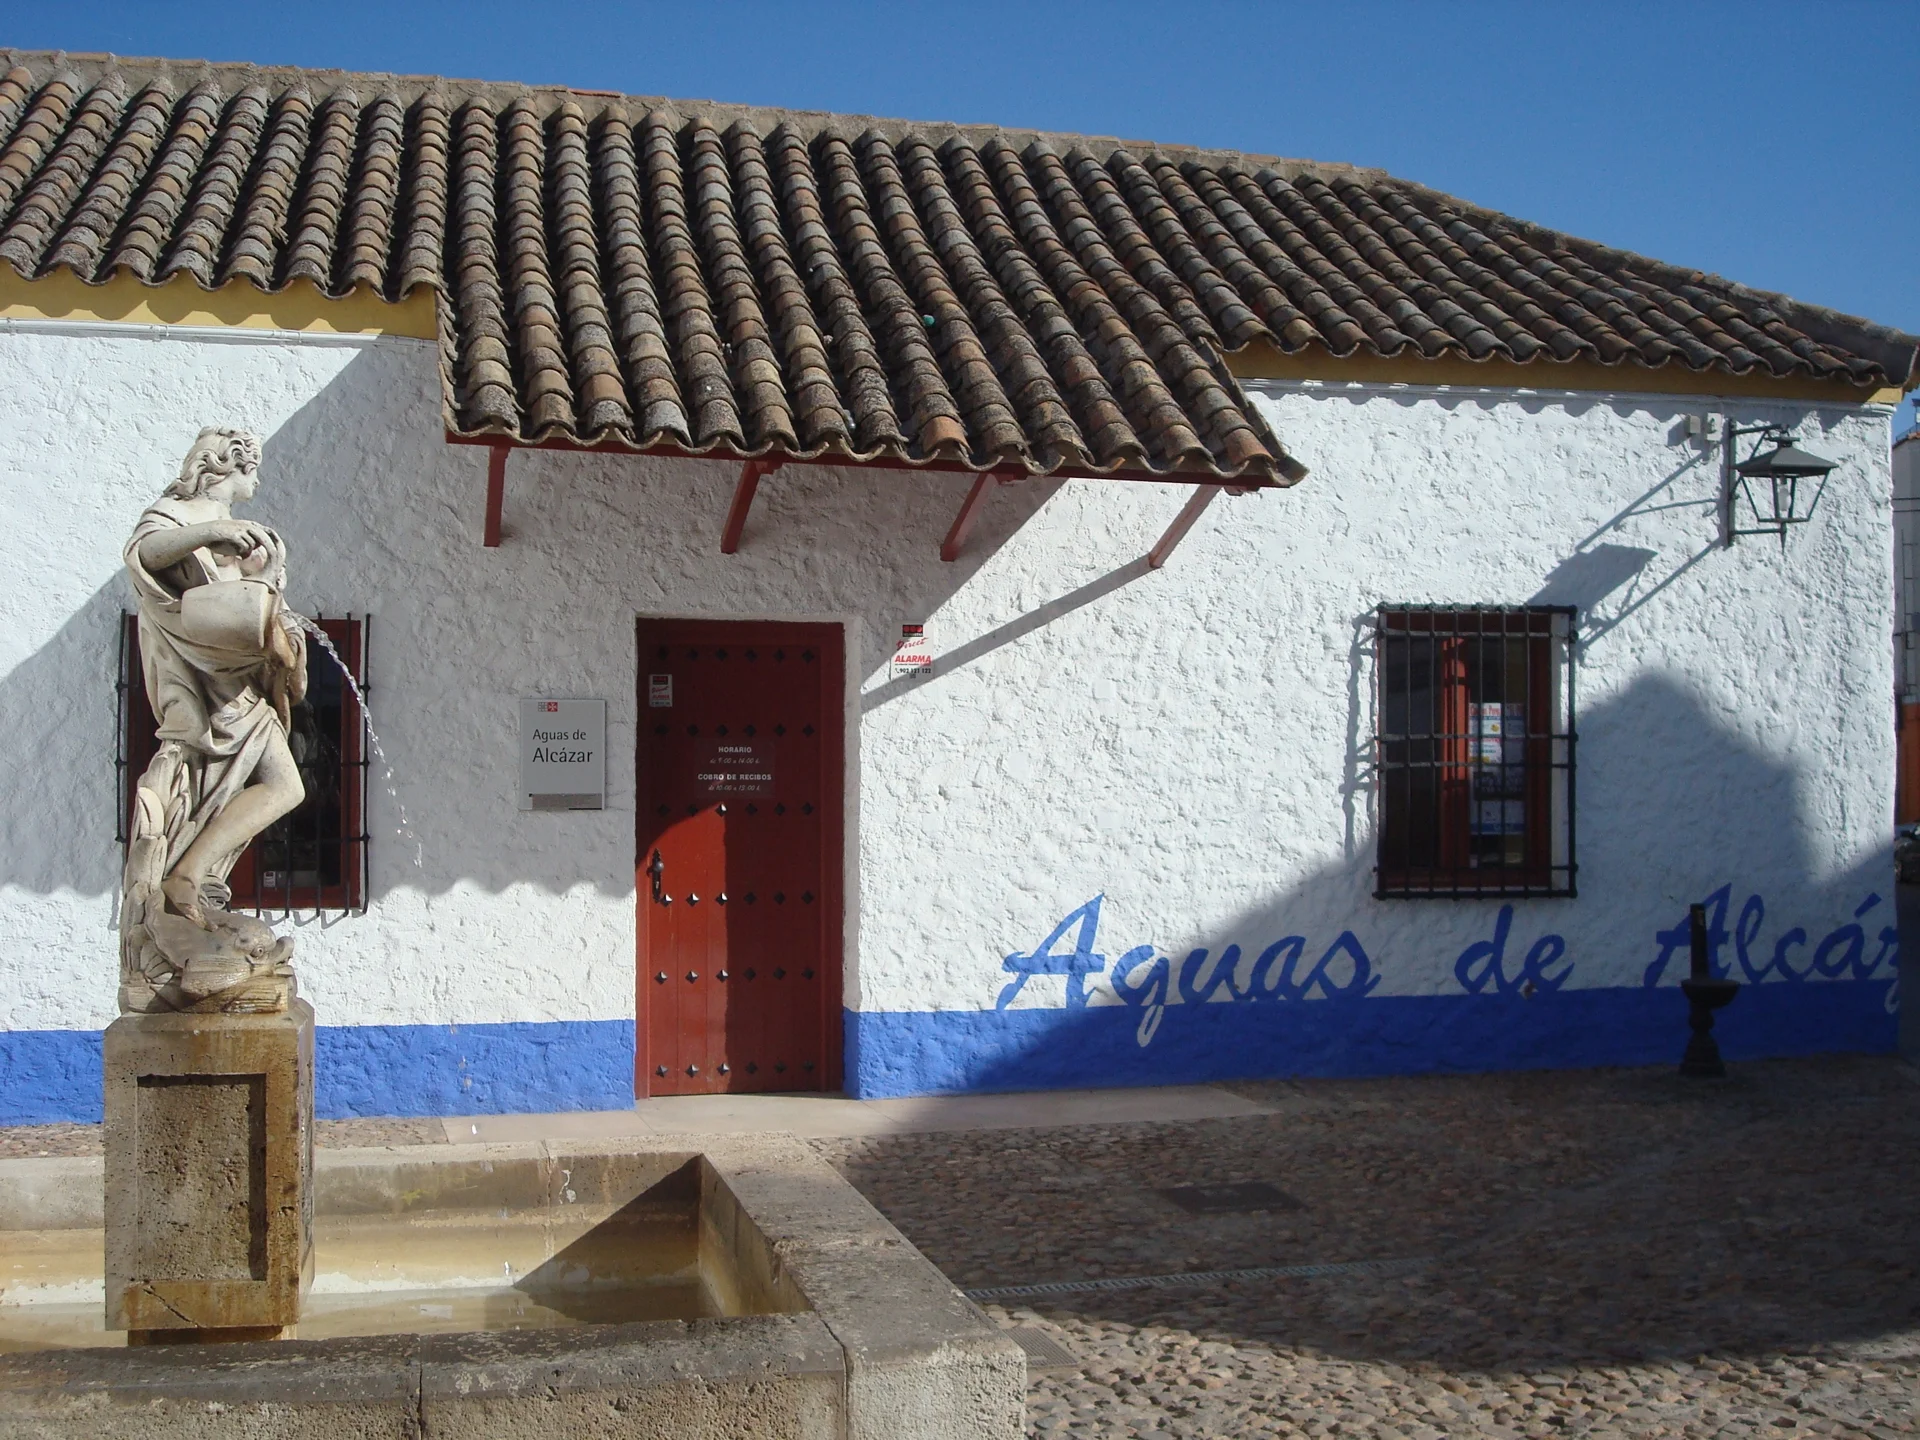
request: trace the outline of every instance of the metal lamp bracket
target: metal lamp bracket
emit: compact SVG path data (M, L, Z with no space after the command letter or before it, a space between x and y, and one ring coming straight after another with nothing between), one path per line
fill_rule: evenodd
M1739 536L1776 535L1784 551L1789 526L1807 523L1812 517L1824 492L1828 474L1820 473L1804 515L1796 512L1800 479L1813 477L1791 476L1766 482L1776 488L1785 485L1787 492L1786 514L1781 513L1776 492L1771 516L1763 516L1753 494L1753 479L1739 472L1736 446L1739 439L1752 437L1755 441L1749 462L1758 457L1763 446L1770 442L1784 447L1796 441L1791 427L1774 421L1750 426L1736 426L1729 417L1723 425L1723 493L1726 545L1730 549ZM1751 526L1741 526L1739 506L1743 499L1757 523Z

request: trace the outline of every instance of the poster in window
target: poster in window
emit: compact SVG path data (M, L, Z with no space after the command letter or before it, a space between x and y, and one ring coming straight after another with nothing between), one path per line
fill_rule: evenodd
M1515 703L1476 703L1469 705L1469 760L1473 767L1473 784L1476 798L1522 797L1525 792L1525 765L1526 731L1523 705ZM1489 829L1480 833L1515 833Z
M1526 805L1524 799L1493 799L1477 798L1472 813L1472 833L1479 836L1500 835L1525 835Z
M1470 740L1470 758L1473 763L1484 765L1519 765L1523 763L1526 729L1524 704L1510 702L1474 702L1469 705Z

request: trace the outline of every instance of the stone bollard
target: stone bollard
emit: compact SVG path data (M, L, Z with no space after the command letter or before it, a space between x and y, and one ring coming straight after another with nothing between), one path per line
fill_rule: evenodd
M128 1344L272 1339L291 1335L312 1273L312 1095L314 1015L307 1002L296 1000L279 1013L155 1013L123 1016L108 1027L105 1040L106 1327L128 1331Z

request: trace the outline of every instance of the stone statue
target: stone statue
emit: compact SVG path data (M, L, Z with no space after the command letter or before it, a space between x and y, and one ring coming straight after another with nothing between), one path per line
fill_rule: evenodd
M283 1011L293 997L292 944L256 918L230 913L227 874L253 837L301 804L304 786L288 742L291 708L306 692L305 635L285 603L286 553L280 537L265 524L232 518L231 506L251 500L257 490L260 442L242 429L211 427L201 430L172 485L142 515L123 553L139 606L138 628L144 685L158 723L159 750L136 786L121 909L121 1010Z

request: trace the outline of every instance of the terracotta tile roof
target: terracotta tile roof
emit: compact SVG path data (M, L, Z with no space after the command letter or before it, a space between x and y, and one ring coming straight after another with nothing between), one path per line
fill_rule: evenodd
M769 454L1285 483L1304 474L1249 404L1222 357L1260 341L1289 352L1597 363L1835 381L1837 397L1910 379L1914 336L1524 224L1372 170L1103 140L416 78L0 51L0 258L28 279L62 266L95 284L123 271L153 285L183 274L210 288L238 278L273 292L302 277L333 297L363 286L394 300L423 285L437 292L449 432L747 456Z

